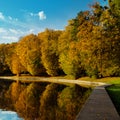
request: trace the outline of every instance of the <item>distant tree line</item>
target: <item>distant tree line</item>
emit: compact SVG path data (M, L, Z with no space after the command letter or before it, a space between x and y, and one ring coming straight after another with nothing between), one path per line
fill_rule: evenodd
M120 4L119 0L109 0L109 6L102 6L98 3L91 5L91 10L87 11L82 11L77 14L76 18L69 20L68 24L64 31L47 29L37 35L31 34L20 38L20 39L17 43L5 44L0 44L0 74L2 75L10 72L14 74L20 75L22 73L28 73L32 75L44 75L57 76L63 74L70 76L73 78L77 78L82 76L87 75L91 77L97 77L116 76L120 76Z
M66 85L51 83L39 83L23 84L19 82L17 82L9 83L7 86L6 81L4 84L4 80L2 80L2 84L0 84L0 107L1 109L10 110L16 111L18 115L26 120L51 120L74 120L79 112L82 106L85 102L89 95L91 90L87 88L78 86L79 85L66 86Z

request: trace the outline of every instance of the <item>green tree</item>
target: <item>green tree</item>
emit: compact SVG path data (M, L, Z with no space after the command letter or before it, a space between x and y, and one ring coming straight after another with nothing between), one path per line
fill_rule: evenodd
M118 0L108 0L110 8L111 8L112 12L116 15L120 16L120 1Z
M59 38L59 44L58 46L60 55L59 58L60 64L63 70L67 75L72 77L73 78L77 78L83 75L84 73L84 69L81 63L80 48L78 47L81 47L77 45L80 40L77 35L79 31L79 26L81 26L87 18L86 14L90 13L87 11L85 12L80 12L75 19L70 20L68 25Z

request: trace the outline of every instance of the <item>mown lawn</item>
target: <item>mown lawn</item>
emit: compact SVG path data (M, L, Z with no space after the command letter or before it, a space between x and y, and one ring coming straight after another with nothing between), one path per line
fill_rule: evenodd
M115 84L111 86L106 88L108 93L110 96L119 114L120 116L120 84Z
M79 78L79 80L90 81L97 82L101 82L111 84L120 84L120 77L109 77L97 79L95 79L87 77L81 77L83 78Z

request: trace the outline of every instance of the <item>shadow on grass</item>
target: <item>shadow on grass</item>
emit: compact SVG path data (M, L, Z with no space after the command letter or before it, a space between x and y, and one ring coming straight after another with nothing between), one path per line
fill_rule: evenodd
M120 116L120 84L116 84L118 85L113 85L106 88L109 95L110 95L111 99L113 102Z

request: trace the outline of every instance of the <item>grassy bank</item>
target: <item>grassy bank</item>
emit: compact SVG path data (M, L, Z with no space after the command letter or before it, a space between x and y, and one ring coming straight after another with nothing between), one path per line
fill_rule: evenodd
M115 84L117 85L113 85L109 87L107 87L108 94L109 94L117 110L120 116L120 84Z
M90 81L97 82L101 82L111 84L120 84L120 77L108 77L99 79L95 79L88 77L81 77L83 78L79 78L79 80Z

